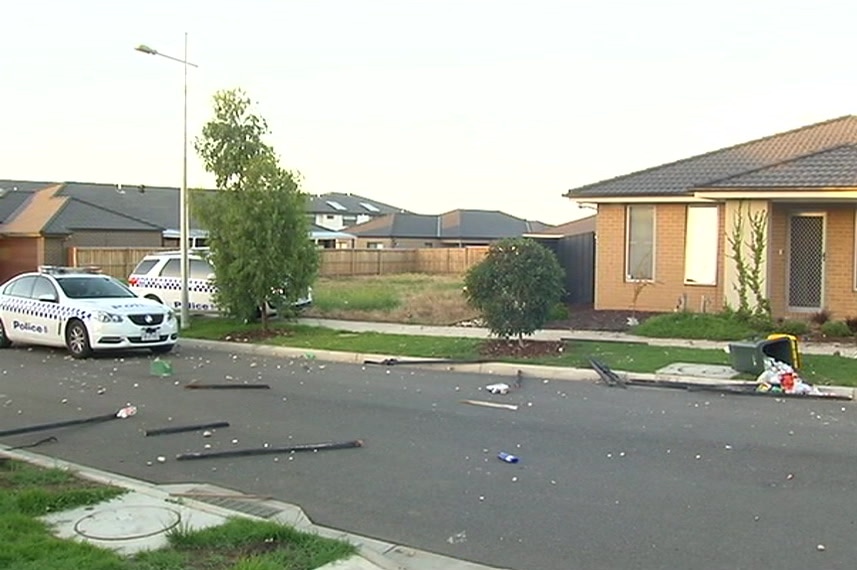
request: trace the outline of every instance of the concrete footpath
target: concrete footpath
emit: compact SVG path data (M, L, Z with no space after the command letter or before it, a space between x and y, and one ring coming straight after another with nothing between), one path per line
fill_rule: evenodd
M492 570L490 567L315 525L298 506L271 499L246 495L239 491L203 484L157 485L36 454L0 445L0 455L51 467L68 469L87 479L124 488L130 492L121 497L94 507L57 513L46 518L61 537L79 540L129 553L145 548L157 548L165 545L168 530L182 524L184 528L199 528L223 523L228 517L240 516L280 522L301 530L348 541L358 547L358 554L346 560L325 566L325 570ZM513 377L519 374L546 379L597 381L599 377L593 370L534 365L505 363L416 362L409 364L409 358L398 355L368 354L241 343L182 339L181 345L235 353L244 353L278 357L310 357L322 360L360 364L394 357L399 365L428 369L478 373ZM377 332L393 334L485 338L490 336L488 329L472 327L446 327L313 319L300 319L299 323L352 332ZM578 340L646 343L652 345L724 350L729 343L672 339L652 339L611 332L559 330L541 330L531 337L537 340ZM857 344L804 343L798 348L805 354L835 354L851 358L857 357ZM700 376L634 373L634 378L706 383L719 382L727 385L731 380ZM855 389L848 387L824 387L826 391L853 398Z
M489 329L476 327L415 325L308 318L302 318L297 321L303 324L353 332L378 332L393 334L477 338L487 338L491 337ZM535 332L530 338L537 340L578 340L614 342L630 342L648 344L654 346L670 346L703 349L725 350L729 341L714 341L644 337L620 332L575 330L569 329L543 329ZM835 354L857 359L857 341L849 343L832 343L802 342L799 347L802 354Z

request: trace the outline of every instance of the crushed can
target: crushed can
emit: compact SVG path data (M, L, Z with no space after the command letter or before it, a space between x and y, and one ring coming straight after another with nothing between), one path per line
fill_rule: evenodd
M501 452L497 454L499 460L509 463L519 463L519 457L509 453L505 452Z

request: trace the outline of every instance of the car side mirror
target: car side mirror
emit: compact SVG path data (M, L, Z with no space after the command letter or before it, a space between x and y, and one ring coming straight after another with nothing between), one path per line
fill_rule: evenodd
M47 294L43 294L38 296L37 300L42 302L57 303L58 301L56 294L53 294L49 293Z

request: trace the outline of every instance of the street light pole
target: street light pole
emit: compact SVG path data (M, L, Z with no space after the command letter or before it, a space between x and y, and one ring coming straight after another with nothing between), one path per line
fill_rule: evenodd
M180 251L181 304L180 311L180 325L183 330L190 325L189 312L189 289L188 284L189 262L188 258L189 234L189 218L187 176L187 137L188 133L187 118L187 76L188 67L199 67L187 60L188 33L184 34L184 58L178 58L161 53L150 47L142 44L136 47L137 51L147 54L160 56L182 64L184 69L183 102L183 147L182 180L179 199Z

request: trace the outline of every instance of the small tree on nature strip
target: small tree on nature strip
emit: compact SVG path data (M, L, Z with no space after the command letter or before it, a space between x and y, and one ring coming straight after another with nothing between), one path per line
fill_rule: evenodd
M265 120L252 112L250 99L240 90L219 91L214 98L214 118L208 122L195 142L195 148L204 161L206 170L214 175L217 189L212 193L197 192L193 202L194 212L208 232L209 258L215 270L216 291L213 299L228 315L249 320L260 314L264 331L269 327L266 304L272 306L282 315L294 315L293 303L305 295L317 275L319 260L317 249L309 238L309 223L305 213L307 195L301 191L298 175L280 168L277 154L262 138L270 133Z
M519 344L523 345L523 336L532 334L547 322L551 310L560 300L564 290L563 283L564 273L555 256L551 251L533 240L525 238L506 238L491 245L484 260L470 269L465 276L465 293L469 304L480 312L487 326L495 336L506 339L517 336Z

